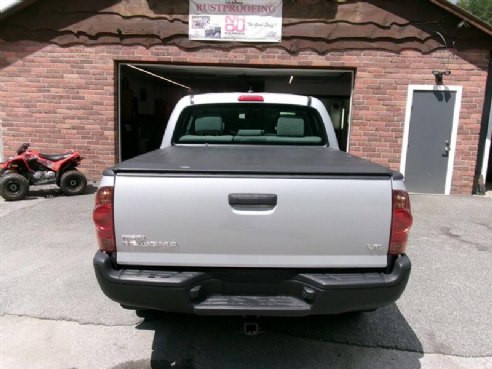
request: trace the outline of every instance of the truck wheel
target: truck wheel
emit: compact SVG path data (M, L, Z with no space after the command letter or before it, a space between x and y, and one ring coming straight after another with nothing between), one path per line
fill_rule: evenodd
M3 176L0 180L0 195L7 201L13 201L22 200L27 194L29 187L29 181L23 176L17 173L10 173Z
M84 193L86 189L87 185L87 180L84 174L83 174L77 170L71 170L62 174L60 182L60 186L64 194L68 196L77 195Z

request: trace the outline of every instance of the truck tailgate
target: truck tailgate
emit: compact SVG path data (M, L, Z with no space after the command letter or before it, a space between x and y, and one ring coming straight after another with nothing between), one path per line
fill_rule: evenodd
M392 200L391 175L351 175L346 178L340 175L294 176L256 174L254 178L238 175L157 173L154 169L153 173L117 172L115 182L114 213L118 263L124 265L157 266L228 267L363 268L378 268L386 266L391 220Z

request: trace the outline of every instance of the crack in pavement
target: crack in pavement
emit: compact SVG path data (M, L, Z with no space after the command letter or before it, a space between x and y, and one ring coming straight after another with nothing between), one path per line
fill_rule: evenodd
M391 346L383 345L379 346L371 345L364 345L359 343L334 340L330 341L299 335L290 334L273 330L268 330L268 332L292 338L342 345L370 349L377 349L418 354L425 354L451 356L461 358L470 358L471 356L460 355L456 354L436 351L420 351L400 348L396 346ZM2 318L6 316L18 318L27 318L47 321L75 323L79 325L86 326L113 327L135 327L141 323L129 324L115 324L97 323L81 322L74 319L42 317L24 314L17 314L5 313L0 316ZM471 357L475 358L490 358L490 355L480 355Z
M34 201L31 203L26 204L28 205L23 205L16 208L12 209L4 203L8 203L5 200L2 204L0 201L0 218L4 218L12 214L23 211L24 210L29 210L34 208L49 200L49 198L41 198L37 199L29 199L24 201Z
M344 346L352 346L361 348L372 349L379 349L391 351L397 351L407 353L411 353L427 355L439 355L449 357L466 358L464 359L474 358L478 359L482 358L487 359L492 357L491 355L468 356L451 353L447 353L435 351L419 351L415 350L403 349L395 347L387 346L382 345L382 346L367 345L367 346L361 344L344 342L338 341L327 341L321 340L321 342L343 345ZM295 338L300 338L310 340L314 340L307 337L300 337L293 335L288 336Z
M469 241L463 236L457 233L453 232L452 228L450 227L441 227L441 231L445 234L444 235L461 242L469 245L474 246L477 251L488 251L487 247L486 246L476 242Z
M321 339L313 338L306 336L290 334L284 332L280 332L271 330L270 332L274 333L279 334L293 338L298 338L312 341L316 341L320 342L337 344L362 348L373 349L381 349L391 351L395 351L427 355L428 354L435 355L450 356L460 358L491 358L492 356L490 355L468 356L451 353L448 353L436 351L422 351L407 349L399 348L396 346L392 346L382 345L378 346L372 345L365 345L358 343L353 343L335 340L329 341Z
M0 318L5 317L29 318L34 319L46 321L62 322L66 322L75 323L82 326L91 326L114 327L134 327L142 322L140 321L133 324L112 324L102 323L82 322L75 319L66 318L58 317L47 317L37 316L26 314L22 314L4 313L0 315Z
M427 354L461 358L491 358L492 356L490 355L469 356L435 351L423 351L400 348L396 346L380 345L381 346L371 345L366 345L358 343L335 340L330 341L321 339L313 338L306 336L290 334L289 333L272 330L268 330L267 332L296 339L301 339L309 341L314 341L332 344L336 344L351 347L355 347L367 349L378 349L390 351L396 351L408 353L427 355ZM24 314L19 314L5 313L0 315L0 318L4 317L27 318L40 320L44 321L61 322L75 323L82 326L118 327L136 327L140 322L133 324L115 324L97 323L81 322L74 319L62 318L56 318L42 317Z
M352 343L344 341L340 341L336 340L329 341L322 339L312 338L307 336L290 334L284 332L272 331L270 332L274 333L279 334L293 338L297 338L314 341L320 342L331 343L349 346L353 346L363 348L376 348L404 352L422 354L435 354L434 352L428 352L399 348L396 346L389 346L383 345L379 346L371 345L365 345L358 343ZM438 354L449 355L445 353L436 353ZM455 355L459 357L461 356Z

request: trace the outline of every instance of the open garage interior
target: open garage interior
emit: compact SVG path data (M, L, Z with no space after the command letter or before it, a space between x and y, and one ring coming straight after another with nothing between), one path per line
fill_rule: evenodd
M347 152L349 143L351 100L354 77L354 72L350 70L288 69L189 66L153 64L141 64L120 63L118 67L118 111L119 159L125 160L140 154L159 148L166 125L173 108L180 98L187 95L211 92L268 92L301 94L319 98L326 106L334 125L341 149Z

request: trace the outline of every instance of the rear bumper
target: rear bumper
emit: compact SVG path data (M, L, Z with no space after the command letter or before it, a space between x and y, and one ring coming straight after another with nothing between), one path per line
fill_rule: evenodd
M378 272L362 273L337 273L333 270L326 273L307 273L281 269L216 269L189 271L134 269L115 269L109 255L97 251L93 261L97 279L102 290L111 299L123 305L135 308L160 310L172 312L194 313L201 315L243 315L266 316L301 316L323 314L334 314L362 310L370 310L387 305L398 299L404 290L409 279L411 264L408 256L403 255L396 259L392 271L388 274Z

